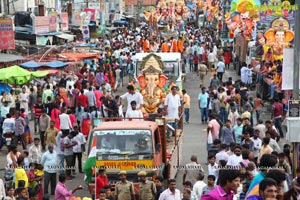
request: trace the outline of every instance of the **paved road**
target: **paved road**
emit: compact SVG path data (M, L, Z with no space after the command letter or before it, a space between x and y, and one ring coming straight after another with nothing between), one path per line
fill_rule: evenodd
M200 91L199 84L199 78L196 74L188 73L187 76L186 81L183 86L191 97L190 122L188 125L184 125L184 132L183 155L182 166L190 161L190 156L194 154L198 157L198 160L207 172L207 165L205 165L207 152L206 154L206 125L200 124L200 111L199 113L197 98ZM76 178L67 182L66 184L69 189L73 189L75 187L80 184L84 186L84 189L80 191L77 191L75 195L82 197L89 197L90 195L87 186L84 181L84 174L76 174ZM6 158L7 150L5 146L0 152L0 164L1 162L0 171L0 177L3 177L5 164L6 164ZM223 75L224 80L228 80L228 77L232 77L234 81L235 80L239 79L234 70L230 70L225 72L224 77ZM182 188L182 178L183 172L179 171L176 178L177 180L179 190ZM118 94L122 94L126 91L125 87L119 89ZM84 154L83 159L83 166L88 155ZM206 79L207 86L209 82L209 75ZM266 111L265 113L264 111L263 116L268 116ZM19 150L21 150L21 146L19 146ZM31 121L31 128L33 124ZM52 195L51 199L54 199Z

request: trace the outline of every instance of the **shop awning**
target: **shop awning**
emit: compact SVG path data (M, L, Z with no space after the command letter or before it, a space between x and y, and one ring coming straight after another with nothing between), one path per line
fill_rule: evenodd
M53 62L48 62L42 65L43 66L53 68L57 68L64 67L68 65L68 63L66 63L59 61L51 61Z
M26 62L19 65L24 68L29 68L29 69L41 67L42 66L38 63L34 61L28 61L30 62Z
M99 54L91 53L62 53L59 55L66 57L68 57L76 61L81 60L93 58L99 58Z
M58 75L59 74L59 70L51 69L49 70L39 70L36 72L47 72L49 74L54 75Z
M64 33L63 34L55 35L56 37L70 41L74 41L74 38L77 36L73 35Z
M14 55L10 54L0 53L0 63L14 62L15 61L22 60L26 59L22 56Z

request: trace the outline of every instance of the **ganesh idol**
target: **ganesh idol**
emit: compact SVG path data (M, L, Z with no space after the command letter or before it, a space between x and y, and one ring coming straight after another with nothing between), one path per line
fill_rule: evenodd
M274 54L274 58L275 60L279 60L283 58L283 48L287 48L291 46L290 42L292 42L294 38L294 32L290 30L289 29L289 22L285 19L281 17L275 20L274 20L272 24L271 23L271 28L266 31L264 35L266 39L266 45L273 50Z

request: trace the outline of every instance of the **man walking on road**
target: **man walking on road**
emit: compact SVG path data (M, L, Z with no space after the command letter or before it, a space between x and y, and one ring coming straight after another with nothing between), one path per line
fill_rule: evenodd
M26 144L24 132L26 124L25 120L20 115L19 111L18 110L15 114L16 118L15 119L15 136L12 143L16 146L18 146L19 139L20 140L21 140L23 148L24 151L26 148Z
M202 63L199 65L199 71L200 83L200 87L203 87L204 85L205 76L207 75L208 69L206 65Z
M54 195L55 193L55 189L57 181L56 178L56 152L52 149L54 149L54 145L50 143L48 146L48 151L43 154L41 163L44 167L44 194L47 195L48 193L49 182L51 185L51 195Z
M204 87L202 87L202 91L198 96L198 104L200 111L200 115L202 123L206 123L208 119L208 114L207 110L208 104L208 100L209 96L207 92L206 93L206 88Z
M218 79L222 82L223 75L225 71L225 64L224 63L220 58L219 61L217 65L217 71L216 69Z
M185 165L185 171L183 177L183 184L186 181L190 181L193 185L195 184L197 180L197 176L198 176L200 172L204 172L203 168L202 168L201 164L198 163L197 158L195 155L192 155L191 158L191 162Z
M182 90L184 103L183 107L184 106L185 122L187 124L189 123L189 119L190 103L190 97L187 93L185 89Z

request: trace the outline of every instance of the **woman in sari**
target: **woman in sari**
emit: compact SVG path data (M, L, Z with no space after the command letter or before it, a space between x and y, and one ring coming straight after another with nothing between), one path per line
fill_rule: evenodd
M57 104L55 104L55 105L51 112L51 120L55 121L55 125L54 125L57 130L60 131L60 121L59 116L61 113L59 109L59 105Z
M87 139L88 139L88 135L90 131L90 116L88 108L84 108L84 111L81 116L81 131L86 138Z
M74 85L74 89L71 91L70 102L70 108L75 108L77 103L78 95L79 97L79 92L80 92L76 85Z
M114 73L112 69L110 69L109 74L109 78L110 82L109 82L112 87L114 87L115 83L115 78Z

